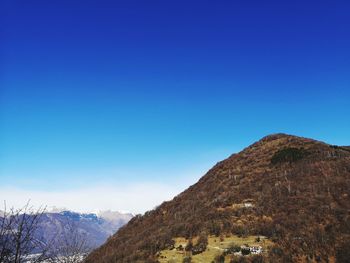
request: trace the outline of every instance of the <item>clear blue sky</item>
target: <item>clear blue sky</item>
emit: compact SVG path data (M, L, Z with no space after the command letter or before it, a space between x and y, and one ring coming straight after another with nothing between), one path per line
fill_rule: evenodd
M193 172L193 179L216 162L270 133L282 132L320 139L335 144L350 144L350 1L132 1L31 1L3 0L0 7L0 174L2 185L30 190L47 189L55 191L83 184L87 186L103 181L122 184L133 182L156 182L176 184L176 178L183 179Z

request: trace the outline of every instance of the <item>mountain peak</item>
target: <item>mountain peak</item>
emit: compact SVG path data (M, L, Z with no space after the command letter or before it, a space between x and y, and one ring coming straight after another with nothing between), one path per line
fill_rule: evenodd
M281 142L296 142L300 143L313 142L317 142L316 140L303 137L299 136L282 133L274 133L276 134L271 134L264 137L260 139L257 143L262 144L264 144L278 141Z
M296 135L289 134L283 133L275 133L273 134L267 135L260 139L260 141L267 142L269 142L277 140L285 140L302 141L316 141L316 140L300 136Z
M264 137L241 151L239 154L247 157L248 158L259 158L259 155L267 157L280 150L288 148L302 148L306 149L313 148L321 148L326 149L330 146L328 144L315 140L303 137L281 133L275 133L277 134L272 134Z
M136 216L101 247L93 252L85 262L167 262L174 257L179 257L177 262L182 262L181 253L173 246L183 247L205 235L211 247L217 247L216 239L220 235L229 244L233 239L235 243L245 240L254 240L258 237L263 237L265 241L263 257L269 262L308 262L300 259L311 257L318 258L322 262L327 262L334 258L337 249L350 233L349 217L350 205L350 149L346 147L334 146L316 140L279 133L267 136L217 164L211 169L196 183L170 201L162 204L154 210L148 212L143 216ZM192 250L193 261L200 261L201 254L210 255L211 251L204 249L200 251ZM235 256L225 254L227 258ZM251 245L258 245L252 241ZM224 251L229 247L222 247Z

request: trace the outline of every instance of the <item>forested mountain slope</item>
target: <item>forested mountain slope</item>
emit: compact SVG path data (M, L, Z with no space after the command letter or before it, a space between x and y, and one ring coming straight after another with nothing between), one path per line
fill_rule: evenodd
M123 227L103 245L91 253L86 262L91 263L128 262L155 262L162 260L160 252L174 249L175 238L195 239L199 236L210 236L240 237L256 235L265 236L272 245L260 255L260 260L267 262L325 262L337 259L342 262L349 252L350 220L350 148L334 146L314 140L282 134L276 134L265 137L242 151L218 163L196 183L170 201L162 204L154 210L133 218L127 225ZM225 262L235 262L234 256L225 254ZM254 261L252 256L244 256L243 262ZM198 252L190 248L186 253L190 256Z

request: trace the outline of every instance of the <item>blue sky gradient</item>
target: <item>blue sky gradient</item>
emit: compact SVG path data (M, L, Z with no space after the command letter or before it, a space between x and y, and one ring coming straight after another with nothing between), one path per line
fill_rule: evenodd
M281 132L316 138L333 144L350 145L350 1L93 1L32 1L4 0L0 8L0 164L0 177L3 185L34 191L45 189L49 191L94 185L102 181L120 184L138 182L153 182L183 185L195 182L204 171L220 160L270 133Z

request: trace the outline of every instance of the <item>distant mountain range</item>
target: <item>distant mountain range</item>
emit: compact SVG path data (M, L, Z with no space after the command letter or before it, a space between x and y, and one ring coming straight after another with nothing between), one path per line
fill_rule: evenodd
M134 215L130 213L123 213L111 211L104 211L97 213L80 213L66 210L64 211L59 211L47 212L42 215L36 232L37 238L44 242L48 242L54 238L61 235L67 227L67 225L73 225L80 234L84 235L89 242L89 245L93 248L102 244L122 226L126 224Z

